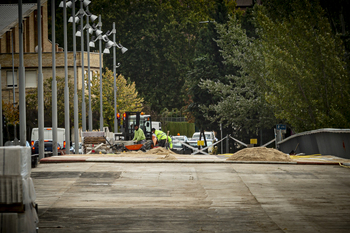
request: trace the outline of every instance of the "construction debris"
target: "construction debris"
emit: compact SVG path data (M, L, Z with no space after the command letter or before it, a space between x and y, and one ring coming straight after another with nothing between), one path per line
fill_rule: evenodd
M226 160L245 161L284 161L288 162L292 161L289 155L277 150L272 148L260 147L255 147L251 148L246 148L239 151L235 153L230 157Z

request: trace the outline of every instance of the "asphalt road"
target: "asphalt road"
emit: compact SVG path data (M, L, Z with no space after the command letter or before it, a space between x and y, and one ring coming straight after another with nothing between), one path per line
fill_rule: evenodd
M41 164L32 171L39 208L39 233L126 232L333 232L350 232L350 169L332 165L249 164L143 163L62 163L58 164Z

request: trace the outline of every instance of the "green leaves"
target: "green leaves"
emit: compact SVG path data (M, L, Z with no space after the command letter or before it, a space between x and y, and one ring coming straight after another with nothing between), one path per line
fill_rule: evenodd
M216 27L219 37L216 41L221 50L221 55L223 56L225 65L234 67L229 75L225 75L226 81L203 80L200 84L201 88L209 91L210 93L220 97L217 102L212 104L206 108L215 112L215 116L209 117L213 121L225 122L234 128L235 133L242 131L246 132L255 133L258 127L267 128L272 125L273 121L272 113L271 109L263 98L263 92L261 87L257 83L254 76L253 68L259 63L254 62L258 56L258 49L254 43L254 39L248 37L245 30L241 26L241 22L235 17L230 17L229 21L225 24L217 24Z
M296 0L291 3L292 7L288 17L275 21L268 17L262 9L257 8L256 12L257 22L260 27L259 33L261 37L262 50L265 60L266 75L262 79L267 86L266 99L275 109L275 114L277 118L285 119L293 126L296 131L301 131L327 127L349 127L349 111L345 100L349 97L349 76L345 68L343 57L344 49L340 46L341 42L333 33L321 7L317 4L311 5L308 1Z
M133 112L142 110L143 99L138 96L134 82L130 83L121 75L116 77L117 97L117 112L122 113L129 111ZM103 74L102 81L102 87L103 109L104 126L108 126L113 129L114 121L114 79L113 72L106 68L106 72ZM92 94L92 107L93 115L99 115L100 111L100 80L99 75L95 74L92 78L91 84L92 84L91 90ZM99 128L99 118L95 118L93 121L94 128ZM88 103L88 96L84 96L86 97L86 103Z

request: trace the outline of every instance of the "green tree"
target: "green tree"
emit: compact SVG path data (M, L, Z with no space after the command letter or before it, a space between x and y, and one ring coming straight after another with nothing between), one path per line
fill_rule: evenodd
M127 111L141 111L142 109L143 98L138 97L138 93L134 82L128 82L121 74L116 78L117 94L117 108L118 112L123 113ZM107 126L111 129L113 129L114 125L114 80L113 72L107 68L105 73L103 75L102 81L102 85L103 93L102 91L103 103L103 110L104 126ZM91 82L92 88L91 86L92 100L93 128L97 129L99 128L100 106L100 82L99 75L94 75ZM88 103L88 96L86 96L86 103Z
M182 1L176 0L168 1L146 0L142 1L114 0L101 0L92 4L90 10L96 14L101 13L103 21L103 31L112 30L112 22L116 22L117 34L117 41L130 50L122 55L118 54L117 59L122 65L119 69L121 74L135 82L138 91L152 109L159 112L165 108L171 109L176 108L180 109L184 104L184 93L181 91L185 81L185 75L194 55L194 47L197 40L198 27L200 26L198 22L208 18L208 13L213 4L211 0L188 0ZM111 68L112 66L112 55L108 56L105 55L105 64Z
M229 14L233 14L235 9L235 3L231 1L219 0L214 1L214 9L209 13L210 18L206 24L202 24L199 35L199 41L196 46L196 50L195 57L192 62L191 69L188 71L185 88L189 96L188 110L195 119L196 126L202 129L211 130L218 130L218 122L212 121L207 117L214 115L215 111L211 108L208 108L209 105L216 103L219 99L215 92L210 92L206 89L199 86L201 80L211 80L215 82L220 80L225 82L225 75L228 71L220 54L218 45L215 41L218 37L215 27L214 22L220 24L224 24L227 22Z
M224 60L223 62L225 65L235 67L234 72L226 76L227 83L215 80L202 80L200 87L212 94L217 96L217 102L207 106L202 106L203 110L215 112L214 114L205 116L210 120L225 122L234 129L234 135L242 137L246 134L256 134L258 128L268 128L272 126L274 121L272 109L267 103L264 98L264 93L262 88L256 83L255 78L251 73L258 64L254 61L254 57L259 56L259 51L256 46L254 38L249 38L246 32L241 25L241 21L234 16L230 18L227 24L216 24L216 26L219 37L216 41L221 49L221 54Z
M339 37L333 35L329 22L319 4L312 4L305 0L295 0L290 2L289 14L285 17L281 16L280 20L274 20L268 16L266 8L257 6L256 20L261 38L259 42L262 46L262 53L264 57L265 70L260 83L266 86L266 99L274 108L276 117L287 120L296 131L301 131L327 127L349 128L350 124L350 113L348 101L350 88L349 75L345 68L344 55L344 48Z

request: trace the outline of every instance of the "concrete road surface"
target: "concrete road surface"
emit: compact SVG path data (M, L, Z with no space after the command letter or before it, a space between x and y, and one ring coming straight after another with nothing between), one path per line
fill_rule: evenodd
M39 233L54 233L119 232L333 232L350 232L350 169L332 165L244 164L154 163L61 163L59 164L41 164L32 171L39 208Z

